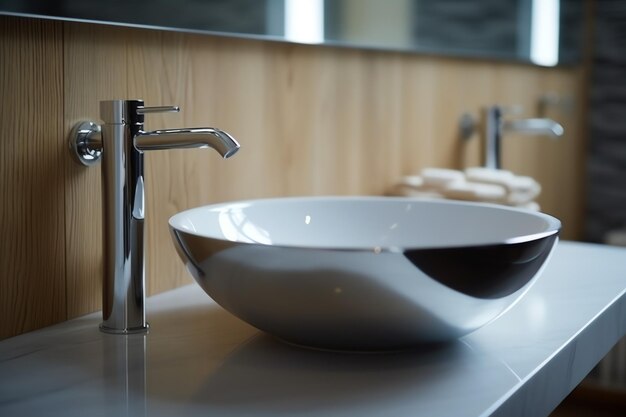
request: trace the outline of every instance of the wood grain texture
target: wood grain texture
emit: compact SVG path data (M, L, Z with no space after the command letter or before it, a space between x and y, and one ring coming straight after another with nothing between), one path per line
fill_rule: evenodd
M204 77L198 75L198 84L193 84L192 75L203 56L193 56L190 49L190 37L176 33L133 31L132 36L133 42L128 45L128 64L127 71L129 78L128 97L144 99L147 106L157 105L179 105L183 110L181 114L169 113L146 116L145 129L150 130L199 125L200 121L189 109L205 110L204 124L209 119L215 106L215 97L209 98L206 88L211 77L208 67ZM190 188L203 195L210 191L207 175L203 169L205 152L189 151L186 156L181 152L156 151L145 154L146 215L146 284L149 292L159 292L189 282L183 273L181 263L168 261L171 245L167 223L169 216L187 206L197 204L199 196L189 192ZM205 100L197 100L206 94Z
M546 116L554 119L564 126L565 134L557 139L547 137L509 134L505 137L503 145L503 166L522 175L529 175L537 179L542 186L542 192L538 199L543 211L554 215L562 221L563 227L561 238L566 239L580 239L582 235L583 216L584 212L585 132L586 117L582 113L583 103L585 99L582 69L547 69L535 68L533 72L527 72L523 74L509 73L501 78L508 102L512 104L516 97L527 97L523 95L531 86L536 98L547 92L553 92L573 102L573 108L569 110L557 107L548 109ZM524 109L523 117L532 117L537 115L537 101L521 98ZM523 85L518 85L520 79L524 80Z
M75 124L84 120L93 120L99 123L99 104L101 100L119 99L127 97L126 42L123 29L75 23L64 25L64 93L65 102L63 123L66 139ZM66 255L67 273L67 311L69 317L76 317L96 310L101 309L103 264L102 259L101 189L100 164L88 169L74 161L67 152L63 154L63 165L66 177L66 226L65 233L67 245Z
M57 22L0 17L0 95L2 102L0 115L0 339L66 319L65 298L64 175L62 162L66 155L63 151L62 48L62 25Z
M546 69L511 63L431 57L406 54L286 44L74 23L44 24L24 18L42 39L60 39L59 27L64 26L63 54L53 48L42 51L34 43L15 50L17 44L31 41L24 28L3 25L2 54L21 61L14 68L3 59L3 89L19 88L6 74L20 74L39 83L40 72L32 68L63 64L62 80L36 88L22 81L24 91L8 90L2 97L22 96L24 109L37 105L41 88L55 91L49 98L54 112L44 123L64 133L50 143L58 165L49 165L55 172L43 178L40 160L30 159L3 166L2 195L21 199L19 205L2 202L4 235L15 236L15 227L4 220L25 207L41 208L54 203L55 226L47 225L55 245L36 243L34 231L20 247L3 241L2 267L12 278L2 278L3 296L22 306L39 299L41 314L52 314L40 321L10 315L9 334L64 318L55 309L65 310L41 295L31 297L21 289L17 274L33 279L40 267L24 265L24 255L34 246L49 258L67 263L67 311L70 318L101 308L101 221L99 168L86 169L73 164L66 153L65 137L78 119L99 117L98 101L113 98L144 99L147 105L179 104L182 113L146 116L146 129L211 126L227 130L242 142L241 152L225 161L211 150L157 151L146 154L147 283L151 295L190 282L170 240L167 218L186 208L223 201L276 196L383 194L403 175L417 173L424 167L461 168L480 164L480 141L476 138L464 142L459 139L458 120L463 111L478 115L482 106L523 104L525 117L536 116L537 99L548 90L571 97L577 105L571 114L554 108L549 115L565 125L566 136L559 141L512 135L504 140L503 162L505 168L534 177L545 187L539 201L544 210L564 220L563 238L579 238L583 212L580 182L584 171L584 142L582 121L583 74L579 68ZM3 123L3 160L18 160L11 149L29 136L35 107L2 120L20 119L18 123ZM41 190L46 198L14 187L5 177L27 177L31 188ZM49 286L64 289L63 262ZM45 79L59 77L60 67L45 72ZM54 52L57 61L46 56Z

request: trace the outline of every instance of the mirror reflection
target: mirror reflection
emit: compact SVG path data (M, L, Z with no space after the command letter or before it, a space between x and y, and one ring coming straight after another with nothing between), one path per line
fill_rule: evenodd
M469 57L490 58L520 61L546 66L579 62L583 3L575 0L385 0L178 0L137 0L130 2L123 0L66 0L53 3L22 0L0 0L0 13L35 16L177 30L291 42L401 51Z

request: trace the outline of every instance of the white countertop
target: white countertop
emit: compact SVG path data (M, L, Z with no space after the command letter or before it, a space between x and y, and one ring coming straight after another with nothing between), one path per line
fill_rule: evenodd
M97 329L101 315L94 314L0 342L0 416L278 416L485 416L545 416L563 399L626 332L626 250L603 246L561 242L542 276L521 301L499 319L458 341L447 345L408 352L380 354L357 354L316 351L289 346L262 334L220 308L195 284L149 298L146 311L152 328L147 336L119 336L104 334Z

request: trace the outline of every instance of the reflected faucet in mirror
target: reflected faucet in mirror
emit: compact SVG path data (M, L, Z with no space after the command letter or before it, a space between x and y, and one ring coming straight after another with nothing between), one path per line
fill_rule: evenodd
M100 327L103 332L122 334L145 332L148 328L145 316L144 224L144 163L143 156L145 151L188 148L213 148L224 158L228 158L238 152L239 144L231 135L219 129L211 128L170 129L147 132L143 130L144 115L161 112L178 112L180 108L172 106L145 107L143 100L112 100L100 102L100 116L104 123L100 125L91 121L84 121L75 126L70 137L70 147L75 160L89 167L102 159L103 225L104 270L103 279L103 321Z
M483 151L483 166L487 168L496 169L501 169L502 137L507 133L519 133L533 135L540 135L555 138L561 137L564 133L564 129L562 125L552 119L546 118L505 119L506 113L518 113L518 107L507 108L497 105L493 105L482 110L482 121L478 124L471 115L465 114L461 117L460 126L461 138L466 139L471 138L474 132L478 131L482 141Z

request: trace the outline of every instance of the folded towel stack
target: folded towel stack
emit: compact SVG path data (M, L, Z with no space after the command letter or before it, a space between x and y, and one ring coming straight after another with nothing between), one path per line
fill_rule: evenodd
M422 169L421 175L406 176L394 187L390 190L389 195L431 198L444 198L460 200L485 202L502 204L534 210L540 210L539 205L533 200L541 193L541 187L533 178L525 176L518 176L509 171L477 167L461 171L449 169L431 168Z

